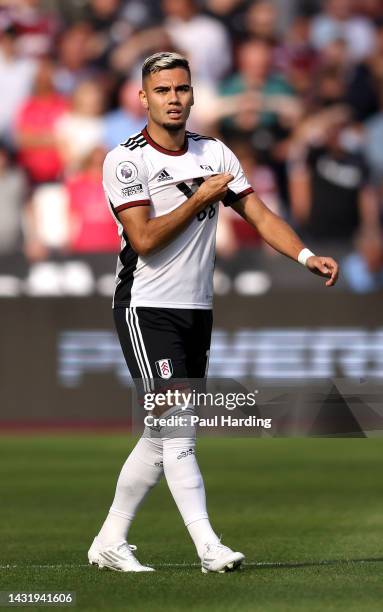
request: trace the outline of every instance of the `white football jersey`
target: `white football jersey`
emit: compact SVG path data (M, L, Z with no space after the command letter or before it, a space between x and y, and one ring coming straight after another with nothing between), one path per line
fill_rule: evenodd
M184 148L176 152L165 149L153 141L145 128L108 153L104 163L103 184L108 204L117 223L122 242L117 267L114 307L122 306L195 309L211 309L213 296L213 274L215 258L215 240L219 203L209 205L197 215L181 233L167 245L158 249L146 256L140 256L133 249L118 217L119 212L134 206L149 206L151 219L166 214L182 204L208 176L227 171L235 176L222 203L230 205L253 191L247 180L237 159L227 146L217 139L186 132Z

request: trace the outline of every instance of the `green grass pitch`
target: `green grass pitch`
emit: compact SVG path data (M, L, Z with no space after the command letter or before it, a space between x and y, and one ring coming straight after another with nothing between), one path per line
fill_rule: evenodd
M77 610L185 611L322 611L382 611L383 602L383 542L382 463L383 439L199 439L198 454L207 489L209 510L214 527L228 545L244 552L249 563L242 571L228 574L201 574L191 542L164 481L150 494L131 529L130 542L138 545L138 557L143 562L152 564L158 569L155 574L122 574L87 566L87 548L99 527L112 500L117 473L135 440L126 435L9 436L1 438L1 533L0 590L55 591L77 591Z

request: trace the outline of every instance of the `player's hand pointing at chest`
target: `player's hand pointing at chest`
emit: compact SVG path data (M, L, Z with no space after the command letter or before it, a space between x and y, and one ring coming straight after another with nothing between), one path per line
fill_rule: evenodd
M196 193L201 202L204 206L220 201L224 198L228 190L228 185L234 178L232 174L228 173L222 173L210 177L201 184Z
M192 196L187 198L181 205L169 213L155 217L150 217L149 206L140 206L129 208L119 213L119 219L123 226L133 250L141 256L147 256L157 249L161 248L166 245L180 233L195 217L201 211L209 205L222 200L228 191L228 184L235 178L230 173L224 173L210 177L202 183Z

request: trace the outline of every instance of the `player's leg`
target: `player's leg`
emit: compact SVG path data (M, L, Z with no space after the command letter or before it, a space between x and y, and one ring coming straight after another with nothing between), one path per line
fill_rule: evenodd
M113 503L97 537L100 544L108 546L127 539L129 529L139 507L150 490L161 478L163 471L162 445L161 440L151 438L144 434L138 441L123 465L118 478Z
M101 567L107 567L121 571L150 571L152 568L141 565L132 553L134 548L127 544L128 531L139 507L150 490L158 481L162 474L162 444L160 440L156 440L143 436L139 440L122 467L117 483L114 499L106 518L88 553L89 561Z
M122 569L122 571L143 571L147 570L136 561L126 543L129 528L140 505L150 490L159 480L163 474L162 459L162 440L153 438L145 432L125 462L118 478L114 499L107 516L88 554L90 561L101 563L108 567L118 565L112 569ZM146 365L146 348L143 343L142 336L142 331L132 309L121 308L114 311L115 323L124 355L131 374L138 386L138 393L152 385L152 377Z
M206 498L203 480L197 463L195 454L192 455L194 463L192 470L198 482L200 515L190 513L185 522L190 535L196 547L198 554L201 559L203 572L214 571L221 572L238 568L244 559L244 554L233 551L222 544L211 526L206 509ZM192 312L192 324L185 340L187 358L186 365L189 379L197 391L206 392L206 381L210 348L212 327L212 311L196 310ZM192 441L183 441L192 444L191 448L195 449L195 434ZM188 468L185 461L184 468Z
M211 526L207 512L205 490L202 476L195 455L195 426L165 426L160 429L163 441L163 461L165 476L170 490L191 537L196 547L197 553L201 560L202 572L222 572L238 568L244 559L244 554L236 552L223 545ZM182 413L174 409L167 411L166 416L181 416L186 419L187 411Z
M242 562L245 556L241 553L235 552L223 545L211 526L207 512L205 491L203 479L197 461L195 451L196 434L195 427L191 425L187 426L166 426L161 428L161 434L163 438L163 460L165 476L170 490L192 539L202 563L202 572L214 571L221 572L238 567ZM204 390L204 382L207 372L208 353L210 346L212 322L212 311L200 311L186 311L182 313L184 324L179 331L182 335L186 358L185 364L191 390ZM188 406L187 410L169 410L167 415L180 416L188 420L194 412L194 406Z
M198 555L201 557L206 542L218 543L219 539L211 527L207 512L205 491L202 476L195 455L195 426L189 427L162 428L165 476L169 487L188 530L196 547ZM207 352L210 345L212 311L199 311L185 310L180 330L185 348L185 367L191 386L191 390L196 390L193 383L197 383L205 377L207 358ZM195 325L194 321L196 311L206 316L199 317L200 326ZM184 417L188 411L169 411Z

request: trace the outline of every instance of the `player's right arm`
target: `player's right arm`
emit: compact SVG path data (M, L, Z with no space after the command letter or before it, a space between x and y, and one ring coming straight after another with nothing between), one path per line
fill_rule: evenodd
M165 246L181 233L200 211L210 204L222 200L225 196L228 189L227 185L234 177L229 173L218 174L205 180L193 195L171 212L154 218L150 218L150 197L148 189L146 169L138 157L133 160L120 161L113 152L107 156L104 165L103 182L105 191L113 210L118 217L127 235L132 248L141 256L145 256Z
M165 246L180 234L185 227L193 220L195 216L209 204L222 200L227 192L227 185L234 177L230 174L226 173L210 177L201 185L195 193L178 207L169 213L155 218L149 218L150 206L129 208L119 213L119 218L128 236L130 244L139 255L145 256L156 250Z

